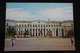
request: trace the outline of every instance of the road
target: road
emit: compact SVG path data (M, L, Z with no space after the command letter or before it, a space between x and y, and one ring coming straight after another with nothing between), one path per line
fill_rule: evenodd
M14 47L11 47L11 39L5 39L5 46L4 51L58 51L58 50L62 51L67 50L65 51L70 50L75 50L75 47L71 45L70 38L16 38Z

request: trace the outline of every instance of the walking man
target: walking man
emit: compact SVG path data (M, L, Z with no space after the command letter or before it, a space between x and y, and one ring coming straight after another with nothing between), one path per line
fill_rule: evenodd
M12 35L11 41L12 43L12 48L14 46L15 40L15 35Z

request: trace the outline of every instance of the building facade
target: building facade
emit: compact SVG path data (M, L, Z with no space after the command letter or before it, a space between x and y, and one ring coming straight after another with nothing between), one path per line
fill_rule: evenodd
M63 36L67 35L68 31L72 29L74 24L73 25L73 21L72 20L60 21L49 21L51 20L45 21L40 20L28 21L16 21L8 19L6 21L6 30L7 32L7 28L10 26L15 28L16 30L17 36L23 36L21 37L25 36L23 35L25 31L29 31L29 36L49 36L54 37L59 36Z

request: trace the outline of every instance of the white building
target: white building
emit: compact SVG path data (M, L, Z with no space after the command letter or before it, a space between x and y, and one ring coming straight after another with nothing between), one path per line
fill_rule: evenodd
M21 35L24 34L25 31L29 31L29 36L49 36L53 37L60 36L65 36L69 30L71 30L73 27L73 21L72 20L60 21L49 21L51 20L47 21L38 20L32 21L16 21L10 20L6 20L6 27L9 26L7 27L11 26L15 27L17 34L17 35Z

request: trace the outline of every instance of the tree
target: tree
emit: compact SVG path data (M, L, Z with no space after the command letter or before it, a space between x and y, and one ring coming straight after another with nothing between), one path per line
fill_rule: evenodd
M73 27L67 34L68 37L74 36L74 32Z
M13 27L12 30L12 35L16 35L16 31Z
M24 32L25 37L27 35L29 35L29 31L28 30Z
M11 35L12 34L12 30L10 26L7 30L8 35Z
M7 29L8 35L15 35L16 33L16 32L15 28L11 27L13 28L10 27Z

